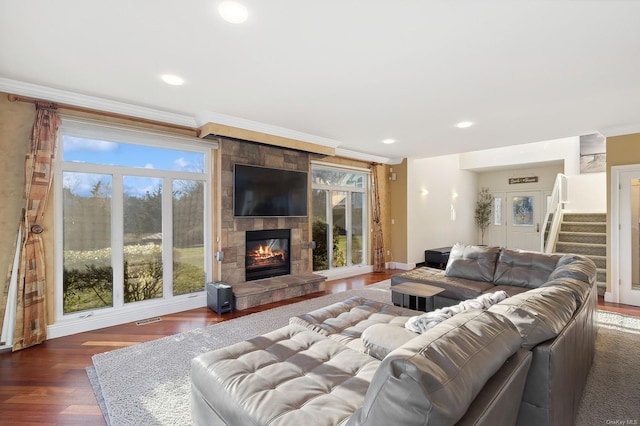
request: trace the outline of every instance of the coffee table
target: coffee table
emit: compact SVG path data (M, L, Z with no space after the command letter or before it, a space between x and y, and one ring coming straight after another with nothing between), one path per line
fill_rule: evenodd
M407 307L411 309L420 310L426 312L434 310L434 303L433 296L434 296L444 291L442 288L416 282L404 282L400 284L391 286L392 291L403 295L401 298L401 307ZM415 298L415 304L410 303L412 298ZM406 299L409 303L404 303Z

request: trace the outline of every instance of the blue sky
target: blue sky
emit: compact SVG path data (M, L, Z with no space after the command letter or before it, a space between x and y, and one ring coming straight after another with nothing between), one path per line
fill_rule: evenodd
M204 165L204 157L202 153L144 146L90 139L63 135L63 157L64 161L106 165L115 165L149 169L179 171L202 172ZM111 185L111 176L107 175L87 173L65 172L64 185L77 195L89 197L97 182L102 182L104 190L110 193ZM159 178L137 177L127 177L124 182L125 193L129 195L143 196L147 192L154 192L163 181Z
M65 161L81 162L108 165L117 165L151 169L184 171L201 172L203 167L203 154L194 152L159 148L81 138L65 135L63 139L63 157Z

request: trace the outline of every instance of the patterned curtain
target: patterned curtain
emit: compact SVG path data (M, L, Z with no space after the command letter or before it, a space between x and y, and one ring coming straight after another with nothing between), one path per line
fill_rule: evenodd
M372 167L374 193L372 205L373 225L373 233L372 237L373 247L373 262L374 272L381 272L385 270L385 264L382 227L380 213L380 174L383 170L383 166L375 163Z
M43 342L46 338L46 303L45 296L46 290L44 252L41 234L44 230L41 224L51 185L53 162L56 148L57 132L60 122L54 106L50 104L36 103L36 116L31 135L30 148L25 160L25 190L24 195L26 203L21 224L22 238L20 248L20 257L17 274L18 278L16 324L14 335L13 350L19 350Z

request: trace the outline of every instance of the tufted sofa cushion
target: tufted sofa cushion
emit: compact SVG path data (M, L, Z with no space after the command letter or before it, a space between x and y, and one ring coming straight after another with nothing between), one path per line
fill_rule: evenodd
M403 327L406 321L412 316L418 315L423 312L399 307L355 296L308 313L290 318L289 323L300 325L359 351L366 352L361 339L362 333L369 327L376 324L390 324L394 326Z
M506 285L530 288L536 288L547 281L550 275L554 270L561 256L524 251L515 250L503 248L498 258L493 279L493 283L497 285Z
M403 326L399 326L390 324L376 324L366 329L362 335L362 341L365 348L365 353L378 359L383 360L389 353L416 337L418 333L408 330Z
M195 405L202 405L202 400L210 407L215 407L215 412L225 424L240 425L296 425L309 424L311 418L314 425L340 425L362 404L367 389L380 361L351 349L319 334L297 325L290 325L261 336L201 355L193 359L191 366L192 394L196 398ZM211 418L195 418L196 424L212 424Z
M561 285L554 285L541 287L510 297L491 307L488 311L508 318L517 328L522 338L522 348L530 349L542 342L556 337L569 321L576 310L577 304L573 291Z
M449 258L445 272L445 276L485 282L491 282L493 281L497 258L501 248L495 247L473 246L464 245L457 243L451 249Z
M459 420L486 383L500 368L508 358L520 348L521 340L517 330L506 318L486 311L469 311L458 315L417 336L390 353L381 363L368 389L363 406L349 420L348 425L401 425L454 424Z

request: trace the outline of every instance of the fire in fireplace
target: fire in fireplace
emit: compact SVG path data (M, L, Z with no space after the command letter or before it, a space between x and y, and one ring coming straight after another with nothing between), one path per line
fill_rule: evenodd
M290 274L290 260L289 256L290 246L290 229L278 229L276 230L246 231L245 275L248 281L277 276Z

